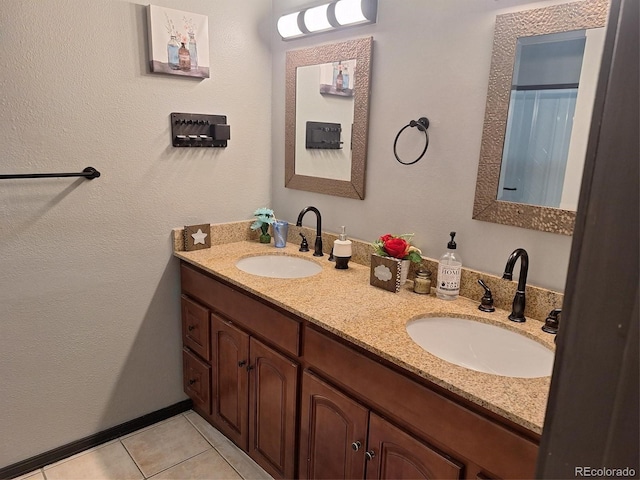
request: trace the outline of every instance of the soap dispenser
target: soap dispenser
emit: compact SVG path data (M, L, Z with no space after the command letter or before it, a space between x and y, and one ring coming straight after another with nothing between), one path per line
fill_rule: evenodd
M461 269L462 265L460 257L455 252L457 246L454 240L456 232L450 232L451 239L447 245L447 252L439 259L436 292L437 297L444 300L454 300L458 297L460 288Z
M341 232L338 239L334 241L333 251L333 255L336 263L335 268L338 269L348 269L348 263L352 255L352 242L346 238L345 226L341 226Z

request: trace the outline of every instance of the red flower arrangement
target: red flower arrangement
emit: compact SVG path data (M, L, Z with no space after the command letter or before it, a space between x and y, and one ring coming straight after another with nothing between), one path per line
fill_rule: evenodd
M414 234L405 234L397 236L388 234L382 236L372 244L377 255L405 260L410 260L416 263L420 263L422 259L420 250L416 247L411 245L411 239Z

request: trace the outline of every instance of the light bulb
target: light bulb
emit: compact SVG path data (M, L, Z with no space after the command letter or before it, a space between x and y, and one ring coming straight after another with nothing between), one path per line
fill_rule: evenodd
M311 32L316 32L332 28L327 17L327 12L329 4L318 6L307 9L304 13L304 24L307 29Z
M298 17L301 12L294 12L280 17L277 23L277 29L282 38L289 38L301 35L303 34L298 25Z
M363 22L368 20L364 14L362 8L362 0L339 0L335 6L335 15L337 22L341 25L346 25Z

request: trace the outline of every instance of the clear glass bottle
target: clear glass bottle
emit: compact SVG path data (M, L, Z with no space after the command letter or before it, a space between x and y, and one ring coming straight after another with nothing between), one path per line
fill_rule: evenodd
M436 292L436 296L441 299L446 300L454 300L458 298L460 287L461 269L462 263L460 258L455 251L457 247L456 243L454 239L456 232L450 232L451 240L447 245L448 251L439 259Z
M416 273L413 286L413 291L416 293L429 295L432 283L431 278L431 271L424 269L419 269Z
M351 88L350 85L350 78L348 70L348 67L345 65L343 69L343 89L345 90Z
M179 70L179 50L180 46L175 35L171 35L170 39L167 45L168 63L169 67L174 70Z
M189 51L186 47L184 41L179 49L179 66L180 70L187 71L191 70L191 63Z
M198 66L197 46L194 32L189 32L189 39L188 48L190 56L191 68L193 70L197 70Z

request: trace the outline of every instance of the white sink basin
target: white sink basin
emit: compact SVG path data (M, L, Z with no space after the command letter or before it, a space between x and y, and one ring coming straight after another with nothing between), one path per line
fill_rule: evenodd
M311 276L318 273L323 269L320 265L313 261L298 257L285 255L258 255L240 259L236 263L236 267L245 272L251 274L264 277L277 278L302 278Z
M422 318L409 322L406 327L408 333L415 342L428 352L446 361L477 371L510 377L527 378L543 377L551 375L554 358L554 352L541 344L524 336L506 329L472 320L448 317L434 317L430 318Z

